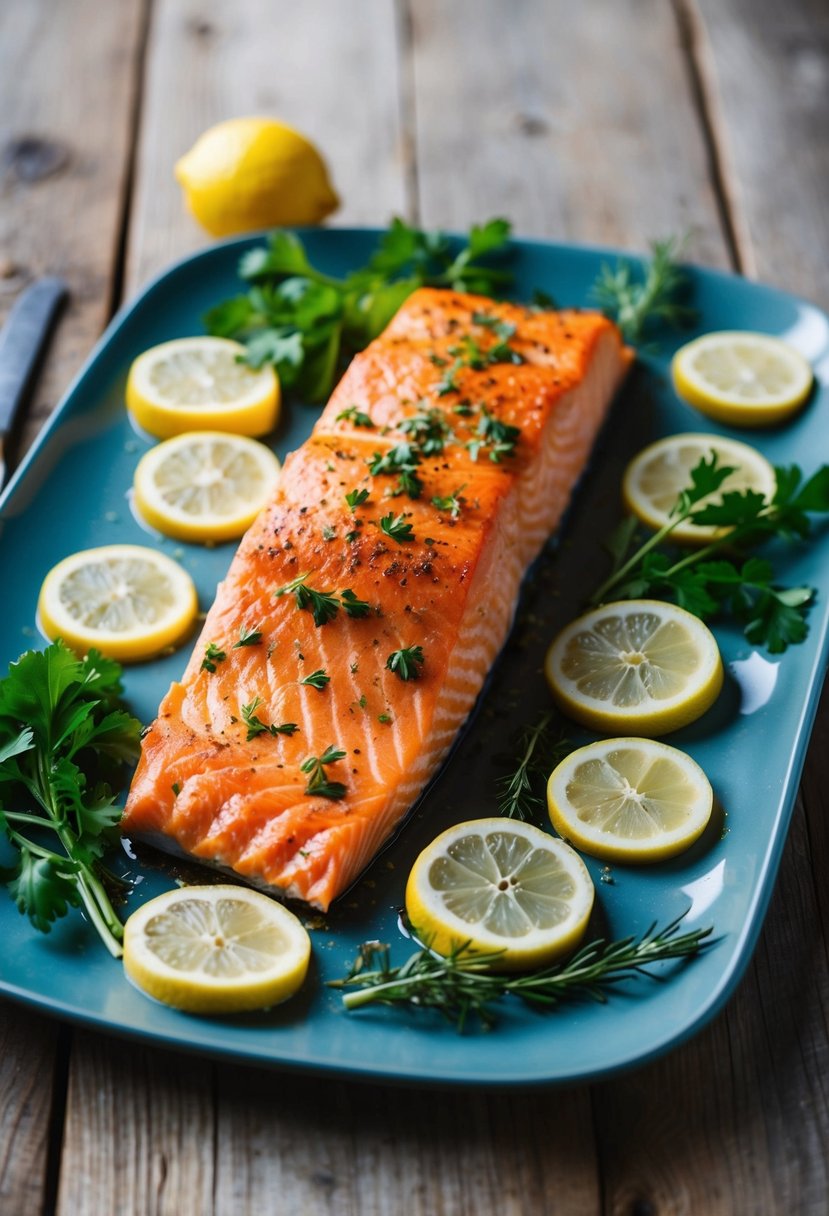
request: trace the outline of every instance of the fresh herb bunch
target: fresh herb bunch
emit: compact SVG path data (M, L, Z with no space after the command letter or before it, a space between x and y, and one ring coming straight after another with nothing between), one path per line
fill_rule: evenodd
M346 978L329 982L329 986L344 989L343 1003L349 1011L376 1003L416 1011L435 1009L462 1033L470 1016L474 1014L485 1029L496 1025L497 1018L492 1006L512 993L539 1010L546 1011L566 1000L591 999L603 1004L614 985L641 976L654 980L662 977L644 969L660 961L690 958L708 945L712 927L679 933L681 917L661 929L651 926L643 935L612 941L596 940L578 950L569 960L540 970L516 975L494 973L490 969L503 952L475 953L466 944L444 958L424 947L412 954L402 966L391 967L389 946L376 941L365 943Z
M525 821L534 819L538 811L546 805L544 791L549 774L572 748L568 740L555 736L552 729L553 711L543 711L534 724L524 727L517 740L515 753L510 759L510 770L497 780L498 798L498 814Z
M775 468L776 488L770 500L756 490L727 491L716 501L700 505L702 500L717 492L734 467L721 465L714 450L709 458L703 457L690 473L691 484L680 493L666 523L630 555L637 533L636 520L626 519L606 542L614 562L613 572L591 598L591 605L614 599L651 597L669 599L703 619L728 611L742 626L747 640L756 645L764 645L770 653L782 653L788 645L803 642L808 632L806 614L816 592L812 586L781 586L770 559L746 555L746 551L771 540L790 542L808 539L812 529L810 515L829 513L829 466L823 465L807 481L797 466ZM683 554L661 547L676 526L684 522L730 529L727 534L692 552Z
M0 870L0 876L18 907L39 931L48 932L53 922L67 913L70 907L83 907L111 954L120 956L123 927L113 908L107 889L122 883L103 867L101 859L108 845L117 840L117 825L121 815L113 793L121 788L127 767L138 758L140 723L126 712L121 702L121 666L93 651L81 660L59 640L41 652L29 651L22 655L0 683L0 826L18 854L14 866Z
M301 239L290 232L273 232L266 246L251 250L241 258L239 273L250 289L217 305L204 318L209 334L237 339L246 345L245 361L255 369L267 363L275 364L283 386L310 402L323 401L329 394L340 363L365 346L380 333L407 297L420 286L438 286L496 295L512 280L508 270L488 264L490 256L503 254L509 244L510 224L502 218L472 226L461 249L442 233L423 231L395 218L367 265L340 279L325 274L311 265Z
M601 309L618 324L625 340L633 344L640 344L650 323L663 322L676 326L691 323L697 314L683 302L688 282L677 260L682 251L683 239L673 236L663 240L650 243L651 259L641 271L632 261L619 260L614 267L604 264L590 294Z

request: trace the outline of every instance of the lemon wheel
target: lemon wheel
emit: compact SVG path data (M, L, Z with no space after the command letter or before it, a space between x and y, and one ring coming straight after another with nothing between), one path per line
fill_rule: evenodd
M46 576L39 595L38 612L43 632L52 640L61 637L67 645L82 653L94 647L106 656L125 662L147 659L182 641L191 629L198 607L195 587L188 573L171 558L142 546L112 545L78 552L59 562Z
M569 754L554 770L548 781L548 807L553 826L571 845L603 860L633 863L655 863L687 849L703 832L711 816L714 795L705 773L688 754L658 741L642 738L616 738L594 742Z
M540 967L575 948L583 937L593 904L594 886L583 862L569 846L527 823L494 818L464 822L439 835L418 857L410 873L406 890L406 913L419 936L432 949L443 956L467 945L477 953L502 952L492 965L496 970L518 970Z
M700 507L719 500L725 492L753 490L772 500L776 486L775 472L770 462L750 445L721 436L696 433L684 433L670 436L652 443L638 453L628 465L623 476L622 493L626 508L648 527L658 530L668 523L670 512L681 492L690 485L690 471L703 459L716 453L720 464L734 469L717 492L700 501ZM684 522L671 529L670 540L688 544L703 544L727 534L730 529Z
M134 361L129 372L126 389L127 406L138 425L153 436L166 438L193 431L220 431L256 437L273 430L279 415L280 391L276 373L269 364L256 371L239 361L246 350L241 344L224 338L202 336L178 339L150 348Z
M672 373L677 393L706 416L734 426L760 427L784 422L801 407L809 395L813 382L812 368L804 357L786 342L765 334L745 331L717 331L703 336L681 347L672 360Z
M124 968L133 982L147 994L164 1003L187 1012L213 1014L242 1012L264 1008L283 1002L296 992L305 979L311 953L310 937L296 916L266 895L239 886L223 885L177 888L151 900L129 916L124 933Z
M164 441L145 454L137 466L134 478L135 505L143 519L163 534L182 540L208 543L225 541L241 536L268 500L278 480L281 465L270 449L252 439L218 432L193 432Z
M545 671L554 698L565 713L587 727L608 733L628 732L651 736L669 733L699 718L714 702L723 684L723 667L717 643L707 626L693 615L669 603L652 600L633 600L607 604L572 621L555 639L546 656Z

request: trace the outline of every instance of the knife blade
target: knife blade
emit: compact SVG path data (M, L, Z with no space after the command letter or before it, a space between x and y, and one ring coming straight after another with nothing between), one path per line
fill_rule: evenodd
M59 310L68 294L65 282L58 277L48 276L38 280L25 289L16 300L0 333L0 492L5 484L7 472L6 443L21 409L26 401L33 386L40 358L44 352Z

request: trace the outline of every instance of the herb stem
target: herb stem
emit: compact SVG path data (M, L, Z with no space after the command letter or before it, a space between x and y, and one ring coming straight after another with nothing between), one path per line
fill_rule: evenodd
M588 604L597 605L603 603L609 591L624 579L640 562L643 557L658 545L682 522L689 516L690 510L674 516L637 549L635 553L618 569L612 573L590 598Z

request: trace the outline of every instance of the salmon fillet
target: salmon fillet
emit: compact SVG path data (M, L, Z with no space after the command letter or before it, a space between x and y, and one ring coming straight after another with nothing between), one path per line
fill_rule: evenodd
M325 910L373 858L438 768L467 717L510 628L523 574L560 518L630 357L615 326L598 313L544 312L449 291L420 289L407 300L381 336L351 362L305 445L286 458L280 487L241 542L181 682L173 684L145 738L122 823L126 835L231 871L250 883ZM210 642L225 658L203 663ZM233 646L251 632L254 644Z

